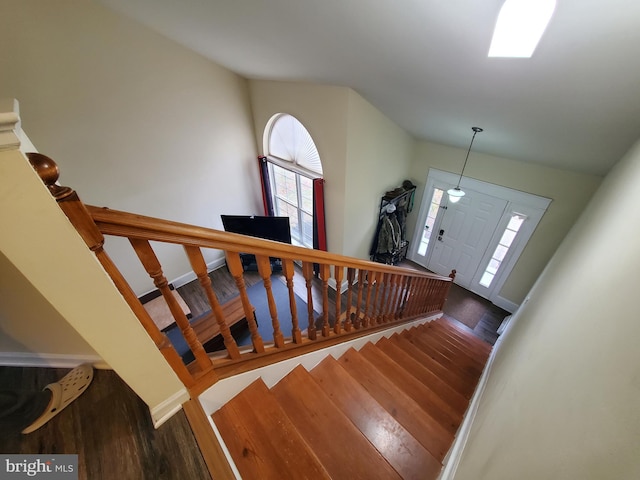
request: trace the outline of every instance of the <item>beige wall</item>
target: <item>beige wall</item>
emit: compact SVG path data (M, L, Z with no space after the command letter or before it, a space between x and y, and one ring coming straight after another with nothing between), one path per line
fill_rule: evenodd
M16 362L34 353L43 358L43 362L50 361L52 356L60 355L65 356L72 352L75 356L99 359L98 355L7 258L4 254L0 253L0 354L7 352L4 360L11 363ZM38 331L38 336L32 333Z
M344 207L345 201L347 142L346 134L347 128L347 116L349 88L292 82L285 82L250 80L250 87L256 139L261 155L263 152L263 134L268 121L277 113L289 113L300 121L309 132L317 147L323 167L323 176L325 180L325 202L327 225L327 242L329 251L339 254L343 253L345 247L343 234L345 217Z
M331 252L367 259L376 223L376 215L380 199L384 192L400 185L406 177L410 165L413 140L406 132L392 122L354 91L349 88L300 83L251 80L250 84L257 142L262 146L264 129L271 117L278 113L288 113L300 120L310 133L316 144L323 164L327 226L328 248Z
M87 344L130 385L152 410L161 409L164 402L171 398L179 401L183 387L94 256L68 221L23 155L18 150L0 151L0 225L0 252L12 263L2 262L3 283L10 285L8 295L20 296L20 300L1 304L2 329L11 336L11 342L35 350L33 354L48 353L46 343L59 344L58 352L73 355L87 353ZM79 335L63 338L70 328L74 329ZM19 316L15 309L30 303ZM34 288L24 284L28 280ZM34 318L44 314L47 318Z
M255 164L256 151L246 80L141 25L89 0L5 0L0 5L0 96L17 98L20 102L24 129L39 150L55 159L62 169L61 184L72 186L86 203L210 227L221 227L220 213L255 213L260 206L258 176ZM138 293L149 291L153 286L126 242L109 242L107 246L112 256ZM187 272L188 264L181 249L159 249L166 275L170 280ZM219 252L206 252L208 262L222 257Z
M640 280L636 272L640 263L638 206L640 199L640 141L612 170L531 291L529 301L516 316L496 359L456 476L457 480L501 480L522 479L592 480L611 479L629 480L640 478L638 451L640 443L640 350L638 346L640 327L635 299L640 289Z
M465 170L465 176L552 199L552 202L501 291L500 296L519 305L547 263L602 181L601 177L577 173L486 155L472 151ZM459 174L462 169L467 150L422 141L417 143L411 168L411 179L419 186L415 204L420 205L429 167ZM416 216L409 216L411 233L414 231Z
M87 203L212 227L220 227L220 213L255 213L260 206L255 143L246 80L138 24L88 0L9 0L0 2L0 96L20 99L23 126L39 151L54 158L62 168L61 184L72 186ZM44 213L57 209L32 200L24 186L19 162L9 165L5 160L1 175L2 252L15 268L3 262L3 282L11 286L8 295L19 295L19 301L0 304L1 329L12 337L2 344L3 353L54 353L73 357L94 350L158 413L180 401L181 384L100 269L84 246L62 241L75 235L56 222L67 221L56 213L50 229L21 221L22 217L42 221ZM107 249L138 294L154 288L125 241L107 241ZM168 279L184 274L189 266L181 249L161 249L160 254ZM21 216L15 206L23 196L28 203ZM20 303L31 305L21 316L15 315ZM220 252L206 252L208 262L220 258ZM71 327L79 333L61 338ZM34 286L27 288L25 278Z
M344 249L343 254L360 258L368 258L371 245L375 233L381 196L387 191L399 187L408 176L414 140L410 135L391 121L354 91L350 89L348 101L347 160L344 209Z

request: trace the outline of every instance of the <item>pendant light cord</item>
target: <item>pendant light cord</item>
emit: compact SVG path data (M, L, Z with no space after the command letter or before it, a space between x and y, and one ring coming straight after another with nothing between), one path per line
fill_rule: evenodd
M476 134L483 131L483 129L479 127L472 127L472 129L474 133L471 140L466 156L462 171L461 172L460 177L458 181L456 189L459 189L460 184L469 156L472 147Z

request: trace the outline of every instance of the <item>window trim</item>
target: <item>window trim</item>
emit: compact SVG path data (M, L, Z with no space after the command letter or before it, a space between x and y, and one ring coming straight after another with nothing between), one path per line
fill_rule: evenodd
M272 165L275 165L285 170L287 170L295 174L296 188L298 206L294 205L285 198L278 196L276 188L272 188L272 196L275 213L277 214L278 206L277 201L279 200L296 209L298 219L299 233L300 233L299 238L295 238L293 228L291 233L292 241L295 241L297 245L313 249L313 233L311 240L311 245L304 244L303 220L302 216L305 214L310 215L313 223L314 219L313 210L309 212L303 208L302 193L300 175L312 181L313 181L315 177L311 177L307 174L302 173L289 168L292 164L288 162L285 166L275 162L270 162L269 157L267 157L267 161L271 179L269 180L273 182L272 187L275 187L275 176ZM313 191L313 183L311 187Z

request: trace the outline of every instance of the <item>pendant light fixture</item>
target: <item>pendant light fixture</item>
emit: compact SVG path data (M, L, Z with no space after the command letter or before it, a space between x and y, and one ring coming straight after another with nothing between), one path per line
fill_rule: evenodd
M483 131L483 129L479 127L472 127L473 134L461 173L456 187L448 190L447 193L449 196L449 201L452 203L456 203L465 195L464 191L460 189L460 184L469 156L476 134Z

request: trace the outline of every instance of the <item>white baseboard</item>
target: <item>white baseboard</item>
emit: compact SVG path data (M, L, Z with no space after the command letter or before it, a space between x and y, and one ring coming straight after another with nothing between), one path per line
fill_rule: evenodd
M328 281L328 285L332 290L337 291L337 287L336 289L337 284L335 279L331 277ZM341 294L347 291L348 287L348 280L344 279L341 283L340 292ZM354 281L353 285L357 285L357 281L358 280Z
M501 308L513 314L519 307L519 305L511 301L499 296L491 300L492 303Z
M29 367L60 368L74 368L79 365L86 363L92 364L94 368L103 369L112 369L101 357L94 355L77 355L55 354L47 354L31 352L0 352L0 366Z
M156 406L149 409L154 427L156 429L159 427L171 417L182 409L182 404L189 400L190 398L189 394L186 389L182 388L174 394Z
M195 272L191 271L174 279L168 282L174 287L178 288L187 284L192 281L197 279ZM226 261L225 257L221 257L208 263L207 264L207 271L210 272L219 268L225 265ZM157 291L157 289L153 289L148 291L138 295L138 299L152 292Z
M183 275L174 279L170 282L176 289L192 281L197 279L196 274L192 271L191 271ZM225 265L226 261L224 256L207 263L207 271L215 270Z

